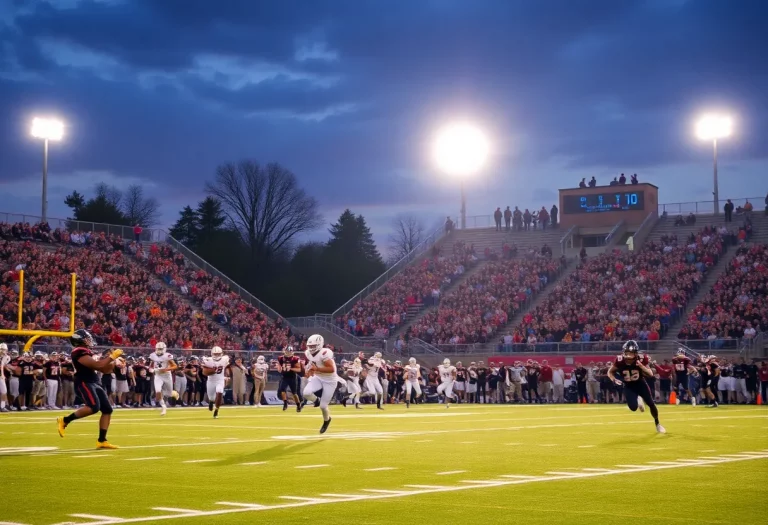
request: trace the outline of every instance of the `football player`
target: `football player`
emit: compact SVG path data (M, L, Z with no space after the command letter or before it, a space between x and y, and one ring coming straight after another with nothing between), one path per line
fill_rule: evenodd
M673 387L678 393L676 404L679 404L683 392L687 394L692 405L696 406L696 396L692 394L689 384L689 374L696 375L696 369L692 365L691 360L687 357L683 348L679 348L676 355L672 361L675 379Z
M265 386L267 382L267 374L270 366L266 363L265 356L259 355L251 368L251 373L254 383L254 403L256 407L261 407L261 400Z
M382 410L383 389L379 377L379 372L384 365L381 352L376 352L372 357L368 359L367 375L364 384L366 391L375 396L377 405L377 409Z
M404 367L405 375L405 388L406 392L405 396L406 408L410 407L412 392L415 392L415 401L418 401L422 394L420 383L421 373L420 368L415 358L411 357L408 364Z
M643 413L646 404L649 408L654 420L658 433L666 433L665 428L659 423L658 411L645 378L652 377L653 373L643 361L646 357L640 357L637 343L633 340L629 340L623 346L623 353L616 358L609 371L608 375L616 385L623 386L627 405L633 412L639 409Z
M8 412L7 403L8 402L7 395L6 379L7 375L10 371L7 367L11 360L10 356L6 354L8 349L6 343L0 343L0 412Z
M174 391L173 386L173 372L178 368L172 355L167 352L167 345L163 342L158 342L155 346L155 352L149 356L154 368L154 384L156 401L161 407L161 416L166 415L166 406L165 397L171 397Z
M197 406L201 400L201 386L199 378L199 365L197 356L192 356L184 368L184 372L187 379L186 403L190 406Z
M714 355L703 356L699 370L701 377L701 387L702 397L709 401L708 408L717 408L719 405L714 393L717 391L720 372L718 363Z
M118 349L113 350L104 357L97 360L92 352L95 342L90 333L83 329L77 329L70 339L73 348L71 358L75 369L74 382L75 389L85 405L65 417L56 418L59 436L64 437L66 428L72 421L89 416L97 412L101 412L99 423L99 435L96 449L117 449L107 441L107 434L113 410L106 393L100 383L97 372L104 374L111 374L114 369L115 363L122 354L122 350Z
M278 357L277 368L281 375L281 379L278 388L278 395L283 401L283 411L287 410L288 406L287 390L290 390L295 403L297 412L301 412L302 404L298 394L300 381L299 374L302 370L302 366L298 357L294 355L294 350L292 346L286 346L283 351L283 355Z
M360 378L363 368L360 358L355 358L353 362L349 364L345 370L347 391L348 395L341 401L344 407L348 401L353 401L356 409L361 409L360 404L361 391L360 382Z
M223 350L219 346L214 346L211 352L211 356L203 358L202 369L204 374L207 378L207 393L209 404L209 411L214 411L213 415L214 419L218 418L219 409L222 403L227 373L229 365L229 357L223 354Z
M441 365L438 366L441 384L437 388L437 395L443 394L445 397L446 408L449 408L451 400L456 401L453 395L453 385L456 378L456 367L451 365L450 359L446 358Z
M50 409L57 409L56 403L59 389L61 370L58 353L54 351L50 354L50 359L43 364L43 374L46 386L46 391L47 407Z
M326 432L331 421L330 413L328 408L330 400L332 399L338 384L337 370L332 350L324 347L324 338L318 334L313 334L307 339L305 355L307 359L307 370L308 380L303 392L304 398L318 406L321 410L323 418L323 424L320 430L321 435Z

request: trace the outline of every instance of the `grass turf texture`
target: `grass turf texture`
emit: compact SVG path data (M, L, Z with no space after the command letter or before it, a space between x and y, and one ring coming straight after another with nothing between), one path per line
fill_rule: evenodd
M54 412L4 414L0 419L0 467L7 495L0 504L0 521L34 525L61 523L143 523L192 524L349 522L371 524L415 523L427 516L430 523L487 523L617 523L640 519L645 523L765 523L764 502L768 500L768 410L762 407L735 406L712 409L684 406L661 407L661 420L669 434L657 435L650 414L632 413L622 406L515 406L459 405L448 410L437 405L390 406L385 411L332 408L333 422L327 435L319 436L320 411L308 407L302 414L271 408L223 408L217 421L204 409L171 409L162 419L157 410L124 410L114 413L109 438L120 450L96 451L97 417L71 423L64 440L57 436ZM689 499L700 495L700 504Z

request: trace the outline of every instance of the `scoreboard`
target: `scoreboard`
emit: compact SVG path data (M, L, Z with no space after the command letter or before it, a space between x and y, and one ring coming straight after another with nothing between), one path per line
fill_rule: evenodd
M632 191L630 192L599 192L582 195L568 195L563 198L563 213L597 213L617 211L621 211L644 210L644 191Z
M647 183L633 185L607 186L587 188L560 189L560 221L563 227L569 228L574 225L582 227L611 227L623 220L629 225L639 225L645 219L648 214L657 209L658 203L658 189L655 185Z

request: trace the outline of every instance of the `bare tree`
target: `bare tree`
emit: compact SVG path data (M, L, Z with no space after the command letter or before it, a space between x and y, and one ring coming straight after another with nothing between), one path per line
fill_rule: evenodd
M407 255L422 242L424 235L424 227L422 222L412 215L398 216L394 219L392 224L393 230L389 237L389 259L390 265L395 263Z
M96 199L104 199L105 202L120 210L123 197L122 192L117 188L102 182L97 184L95 189L96 191Z
M131 185L122 196L121 201L121 210L131 225L139 224L145 227L149 227L157 224L159 217L159 205L156 199L151 197L145 197L143 193L143 188L139 185Z
M276 163L270 163L263 167L252 161L243 161L238 164L226 163L217 168L215 182L205 184L207 193L220 201L232 226L238 233L243 243L250 249L251 262L255 264L270 260L277 254L289 248L292 240L299 234L316 230L322 223L317 201L305 193L292 172Z

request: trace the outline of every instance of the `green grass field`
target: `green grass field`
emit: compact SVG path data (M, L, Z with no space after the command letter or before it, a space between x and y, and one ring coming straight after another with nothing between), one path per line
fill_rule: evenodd
M54 412L4 414L0 419L0 470L5 490L0 507L0 522L34 525L132 523L224 524L237 523L352 523L356 524L441 523L611 524L642 519L643 523L682 523L765 524L768 495L768 408L731 406L711 409L682 406L661 407L661 420L669 434L657 435L650 414L632 413L624 406L522 406L458 405L448 410L435 404L406 408L392 405L383 412L332 407L333 423L325 437L318 434L321 421L318 409L307 408L302 414L273 408L223 408L217 421L205 409L173 409L162 419L155 410L116 410L108 438L121 449L113 451L96 451L97 418L73 422L63 440L56 433Z

